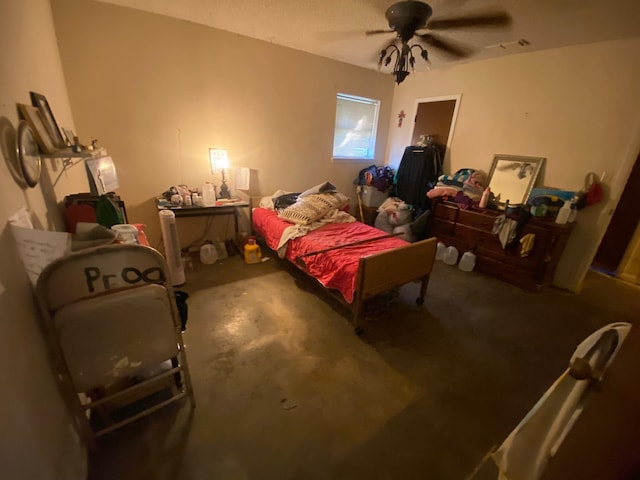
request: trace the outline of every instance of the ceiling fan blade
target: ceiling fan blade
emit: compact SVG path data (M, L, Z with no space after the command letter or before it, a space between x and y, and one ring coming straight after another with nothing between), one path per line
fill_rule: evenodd
M377 30L370 30L365 32L365 35L369 36L371 35L382 34L391 33L395 33L395 31L393 30L386 30L381 29Z
M468 57L472 54L471 50L451 41L440 38L431 33L417 35L422 39L422 41L431 46L442 51L452 57L459 59Z
M427 23L426 28L433 30L440 30L461 28L470 27L484 27L507 26L511 24L511 16L505 12L495 12L482 14L436 19L432 19Z

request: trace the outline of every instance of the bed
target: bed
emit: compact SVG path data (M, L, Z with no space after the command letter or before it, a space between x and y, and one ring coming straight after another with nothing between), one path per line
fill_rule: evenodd
M252 225L254 233L263 239L267 246L317 281L352 310L354 328L357 334L363 333L360 324L364 303L371 298L412 281L421 281L420 293L415 302L419 305L423 305L431 270L435 260L436 238L411 243L350 218L341 223L328 223L287 241L286 249L282 250L282 240L290 230L296 226L280 217L274 209L257 207L252 209Z

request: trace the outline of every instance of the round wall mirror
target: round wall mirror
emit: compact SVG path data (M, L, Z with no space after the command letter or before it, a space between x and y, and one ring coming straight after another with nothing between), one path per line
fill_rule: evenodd
M36 186L39 180L41 171L41 160L37 142L34 133L26 121L22 120L19 124L16 137L16 149L21 172L24 180L27 185L32 188Z

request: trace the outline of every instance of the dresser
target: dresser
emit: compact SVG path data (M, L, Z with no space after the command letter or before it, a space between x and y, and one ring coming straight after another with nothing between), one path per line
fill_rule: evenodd
M529 218L519 231L513 246L503 249L499 239L492 232L495 221L504 212L490 209L471 208L467 210L459 208L456 203L438 200L432 203L431 234L446 245L456 247L460 253L474 249L476 256L476 270L495 277L527 290L538 292L552 282L554 272L574 224L557 224L551 219ZM527 256L521 256L521 246L518 240L527 233L535 235L533 247ZM518 220L517 214L509 217Z

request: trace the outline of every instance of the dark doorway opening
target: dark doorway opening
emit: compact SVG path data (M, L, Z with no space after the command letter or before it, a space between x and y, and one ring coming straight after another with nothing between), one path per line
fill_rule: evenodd
M615 276L622 260L638 226L640 219L640 155L639 155L630 174L613 216L592 263L592 268L608 275Z

